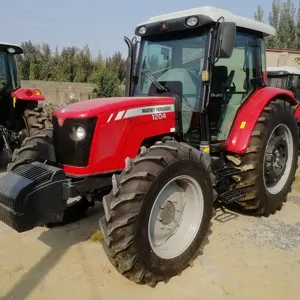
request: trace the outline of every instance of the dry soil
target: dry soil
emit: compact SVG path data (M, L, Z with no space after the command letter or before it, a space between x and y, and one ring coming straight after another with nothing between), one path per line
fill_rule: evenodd
M100 205L90 211L87 218L64 227L52 229L41 228L22 234L17 233L0 222L0 300L59 300L63 299L106 300L141 300L159 299L170 300L202 300L206 299L245 300L261 299L266 300L300 300L300 180L298 180L288 201L281 211L267 219L250 217L230 212L225 213L219 210L213 222L213 232L203 254L195 261L194 266L183 272L181 276L174 277L168 284L163 283L154 288L139 286L126 280L111 266L100 244L87 240L98 228L98 218L103 213Z

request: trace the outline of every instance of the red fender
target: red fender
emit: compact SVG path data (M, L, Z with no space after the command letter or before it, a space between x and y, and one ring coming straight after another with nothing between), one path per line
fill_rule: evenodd
M258 90L252 94L239 110L232 127L227 143L227 151L239 154L245 153L248 147L252 133L257 122L263 110L270 101L275 98L279 98L290 102L294 105L298 104L297 100L294 98L294 94L289 91L271 87L265 87L265 88ZM300 111L298 106L295 114L300 121Z
M299 124L300 122L300 105L298 102L298 104L295 111L295 115L297 118Z
M45 98L42 94L41 90L37 89L29 88L20 88L13 92L12 93L12 97L17 99L20 100L26 100L37 101L41 101L45 100Z

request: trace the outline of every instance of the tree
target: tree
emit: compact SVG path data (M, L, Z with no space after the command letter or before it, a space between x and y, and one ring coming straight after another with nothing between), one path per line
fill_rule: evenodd
M280 12L278 27L277 38L279 42L279 46L282 48L295 48L296 46L295 42L296 36L296 31L295 12L295 8L294 4L292 0L288 0L284 2L283 3Z
M106 68L102 69L97 75L97 88L95 88L93 92L93 96L101 98L106 97L116 97L121 96L121 92L119 88L120 83L118 78L118 74Z
M272 5L271 11L268 20L270 25L275 28L276 32L276 36L271 36L266 39L266 46L272 48L286 48L284 49L292 48L296 49L300 47L300 1L298 1L298 5L295 4L293 0L286 0L282 1L278 0L273 0ZM254 15L254 18L258 21L262 22L263 20L264 13L261 7L258 5L257 11Z
M116 52L110 57L106 59L106 67L116 73L117 73L119 81L122 83L125 79L126 75L126 60L123 59L122 56L121 52Z
M83 49L78 51L75 55L75 76L74 81L77 82L89 82L93 71L93 62L89 47L86 45Z
M264 14L264 12L261 6L259 5L258 4L257 11L258 12L254 13L254 18L256 21L263 22Z

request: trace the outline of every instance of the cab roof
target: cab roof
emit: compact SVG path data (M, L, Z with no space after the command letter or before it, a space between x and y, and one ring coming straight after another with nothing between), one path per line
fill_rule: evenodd
M285 74L290 73L288 74L293 74L300 75L300 69L299 69L295 67L282 66L280 67L267 67L267 72L278 73L278 74L281 73L283 74L281 75Z
M276 35L276 30L271 26L255 20L248 18L232 14L230 11L225 10L209 6L204 6L196 8L175 12L161 15L149 18L146 22L138 24L138 27L144 25L180 18L192 16L202 16L211 19L211 22L217 22L223 16L225 22L232 22L236 23L237 28L238 27L247 29L262 33L264 37L271 35Z
M8 51L9 52L8 48L9 50L10 48L14 50L15 51L14 54L22 54L23 52L23 50L21 46L13 44L2 42L0 40L0 50Z

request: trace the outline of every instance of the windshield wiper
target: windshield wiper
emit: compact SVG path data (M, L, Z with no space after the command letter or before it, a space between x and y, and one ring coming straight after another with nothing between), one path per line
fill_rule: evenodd
M148 72L144 69L142 67L141 72L146 75L157 88L158 89L163 92L164 91L169 91L169 89L161 85L153 75Z

